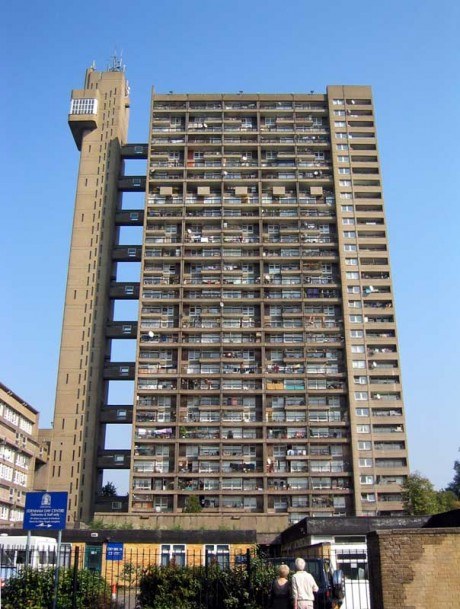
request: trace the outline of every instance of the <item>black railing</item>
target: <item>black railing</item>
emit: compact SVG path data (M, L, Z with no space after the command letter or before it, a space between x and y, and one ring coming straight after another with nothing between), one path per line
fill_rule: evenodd
M330 609L334 606L331 602L335 597L339 608L343 596L333 573L338 569L344 578L341 589L346 598L346 608L369 609L369 601L366 548L360 549L317 547L281 557L259 556L254 546L246 549L241 544L236 548L230 545L198 545L191 549L184 544L161 544L153 548L147 545L135 546L108 541L97 544L63 544L58 558L54 539L42 547L34 546L27 552L25 546L0 547L2 588L1 592L2 606L8 609L22 609L28 606L43 609L158 609L221 609L225 607L252 609L269 609L271 585L281 564L287 564L293 573L295 569L295 556L302 556L320 589L315 596L315 609Z

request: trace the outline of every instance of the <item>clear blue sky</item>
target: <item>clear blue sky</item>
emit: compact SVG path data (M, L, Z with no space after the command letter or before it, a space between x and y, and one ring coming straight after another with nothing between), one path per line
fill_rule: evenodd
M374 89L391 250L407 414L411 470L420 470L440 488L453 478L453 465L460 443L460 406L456 382L460 385L459 354L459 237L458 150L460 95L458 72L460 44L460 3L455 0L314 1L310 0L195 0L79 1L45 0L41 2L18 0L4 3L0 28L2 66L0 188L1 221L0 230L1 316L3 327L0 343L0 380L41 411L41 426L49 426L52 416L75 186L79 157L66 123L71 88L81 88L85 70L95 59L97 67L104 70L114 49L122 50L132 94L130 141L147 141L149 90L153 84L158 91L227 91L278 92L323 91L327 84L371 84Z

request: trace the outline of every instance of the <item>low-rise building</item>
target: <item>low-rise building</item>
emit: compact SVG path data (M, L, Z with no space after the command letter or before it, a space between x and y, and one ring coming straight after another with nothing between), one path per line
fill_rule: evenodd
M14 525L23 521L26 491L34 489L34 474L46 462L38 435L39 413L23 399L2 383L0 383L0 525Z

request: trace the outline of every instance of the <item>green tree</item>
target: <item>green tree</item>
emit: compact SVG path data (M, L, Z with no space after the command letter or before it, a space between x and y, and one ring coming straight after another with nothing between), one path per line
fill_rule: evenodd
M192 496L187 497L185 502L185 506L184 507L183 512L190 513L197 513L202 511L202 508L198 497L194 495L190 495Z
M417 515L434 514L440 511L439 506L438 495L433 485L428 478L424 477L420 472L416 472L409 475L402 486L402 496L405 509L411 515Z
M455 494L458 499L460 499L460 461L456 460L454 463L454 472L455 472L453 480L446 488L446 491L450 491Z
M113 482L107 482L101 489L101 495L105 497L112 497L117 496L117 490Z
M440 512L444 512L460 508L460 502L455 493L449 490L442 490L437 493L438 505Z

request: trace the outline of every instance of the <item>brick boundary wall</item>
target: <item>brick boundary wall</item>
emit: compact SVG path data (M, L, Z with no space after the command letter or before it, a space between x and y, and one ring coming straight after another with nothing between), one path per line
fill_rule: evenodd
M374 531L367 536L368 549L371 609L460 609L460 528L439 529L418 529Z

